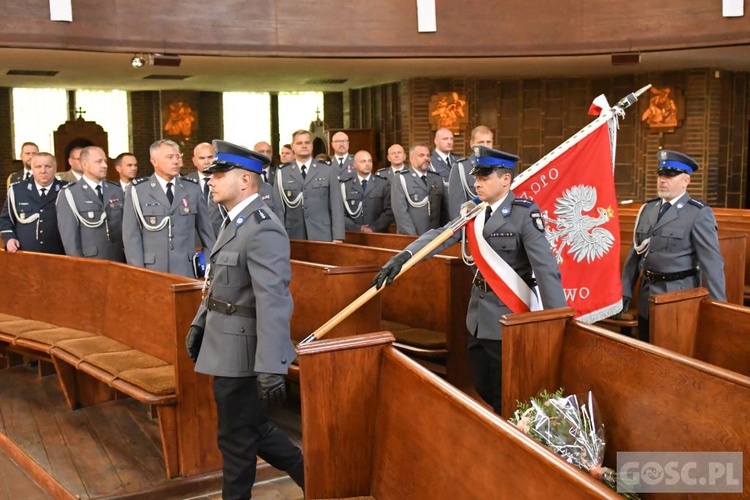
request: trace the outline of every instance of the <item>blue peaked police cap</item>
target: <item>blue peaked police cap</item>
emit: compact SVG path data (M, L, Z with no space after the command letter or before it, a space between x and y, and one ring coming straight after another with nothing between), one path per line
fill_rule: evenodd
M266 156L237 145L221 140L213 140L212 143L216 153L214 162L203 171L207 173L226 171L236 168L242 168L260 174L264 166L269 164L271 160Z
M656 154L659 161L658 174L661 175L672 176L684 173L690 175L699 169L699 165L689 156L679 152L670 150L661 150Z
M473 153L475 157L475 163L470 173L473 175L488 175L497 169L505 169L514 170L516 165L520 159L518 156L498 150L492 149L485 146L478 145L473 147Z

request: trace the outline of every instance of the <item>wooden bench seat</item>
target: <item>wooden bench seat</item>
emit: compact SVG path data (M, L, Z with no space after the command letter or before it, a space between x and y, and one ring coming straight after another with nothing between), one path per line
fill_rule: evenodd
M700 288L650 297L650 305L652 340L654 344L684 355L745 375L750 377L750 308L733 304L719 302L708 298L708 290Z
M68 407L74 409L128 396L156 408L167 477L190 476L219 469L221 463L213 432L216 420L209 378L195 373L193 364L184 349L184 338L199 302L201 284L183 277L154 272L112 262L21 252L14 254L0 252L0 272L6 285L0 289L0 336L6 351L18 349L23 354L33 353L54 364Z
M299 348L299 363L305 375L301 380L303 449L305 453L305 499L356 498L399 499L414 498L464 499L515 498L620 498L615 492L537 443L454 387L427 370L393 347L394 337L389 333L376 333L310 343Z
M376 296L380 301L382 323L369 331L387 330L392 331L397 340L395 346L419 360L425 360L423 364L438 373L444 374L449 382L462 389L467 389L472 386L467 353L468 333L465 326L465 316L470 295L471 283L470 269L458 258L439 255L420 263ZM372 272L354 298L367 290L376 273L397 251L392 249L296 240L291 241L292 259L328 265L347 266L369 266Z

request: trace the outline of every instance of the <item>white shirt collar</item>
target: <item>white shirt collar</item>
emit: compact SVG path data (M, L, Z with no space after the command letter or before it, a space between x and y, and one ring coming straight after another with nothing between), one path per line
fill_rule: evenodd
M74 176L76 180L76 182L80 181L83 176L82 174L79 174L72 170L71 171Z
M35 181L33 181L35 185L37 191L41 196L41 192L40 192L42 188L46 189L46 193L49 194L51 191L54 183L54 179L49 185L45 186L40 185L40 184Z
M360 183L364 180L369 181L372 175L370 174L369 174L365 177L363 177L358 174L357 173L357 177Z
M300 171L303 165L309 170L310 167L312 163L312 157L305 162L301 164L299 160L295 160L296 163Z
M123 190L124 191L129 184L130 186L130 182L124 182L121 180L120 179L120 184Z
M231 222L255 199L259 196L257 192L242 201L231 210L227 214L227 216Z
M403 164L399 167L398 168L392 165L391 168L392 172L395 173L400 171L404 169L402 168L405 168L405 165Z
M679 200L684 196L686 192L683 192L683 193L676 197L670 201L666 202L674 205L677 203L678 199Z
M91 189L95 191L96 187L100 185L100 183L95 183L95 182L84 175L82 178Z
M162 189L166 194L167 188L167 182L171 182L173 187L173 194L174 192L175 180L176 178L171 180L171 181L168 181L162 178L157 174L154 174L154 175Z
M490 206L492 209L492 214L495 214L500 207L504 202L506 199L508 195L507 194L491 205Z

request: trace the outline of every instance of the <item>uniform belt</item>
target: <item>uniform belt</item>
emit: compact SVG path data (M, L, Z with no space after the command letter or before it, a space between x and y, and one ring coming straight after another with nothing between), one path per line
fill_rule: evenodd
M219 300L212 297L205 298L208 311L215 311L227 315L234 315L249 318L256 318L255 308L233 304Z
M649 281L656 282L660 281L665 282L675 281L689 277L698 274L698 268L693 268L691 269L673 273L658 273L648 269L644 270L644 275Z
M491 287L483 277L479 271L477 271L473 279L472 284L476 287L483 293L488 293L493 292ZM527 284L532 289L537 286L536 280L532 278Z

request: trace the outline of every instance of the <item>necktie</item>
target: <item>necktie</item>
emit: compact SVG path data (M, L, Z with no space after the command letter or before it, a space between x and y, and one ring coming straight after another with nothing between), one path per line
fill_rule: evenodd
M170 182L165 186L167 186L166 195L170 204L172 204L174 199L173 191L172 190L172 185L174 185Z
M423 181L426 186L427 184L426 175L424 174L422 175L421 176L421 180Z
M207 180L204 180L203 188L204 198L208 201L210 201L210 197L209 199L210 193L210 188L207 182Z
M262 171L263 181L267 183L268 182L267 171L265 170Z
M32 175L31 172L27 172L24 178L24 180L28 180L31 179Z
M96 189L97 195L101 203L102 202L103 204L103 194L101 185L97 185L95 189Z
M47 189L43 187L40 191L40 197L43 201L46 197L46 193Z
M307 167L304 165L302 165L301 168L301 172L303 179L306 179L306 174L307 176L306 169Z
M339 159L339 165L340 169L343 169L344 167L344 161L343 159Z
M366 189L367 183L369 181L365 180L362 180L361 182L363 193Z
M446 163L449 168L451 168L451 164L450 155L449 155L447 156L446 157Z
M491 206L487 206L485 213L485 224L488 222L492 215L492 210Z
M669 209L672 205L671 203L664 201L663 200L658 216L657 221L659 221L662 217Z

